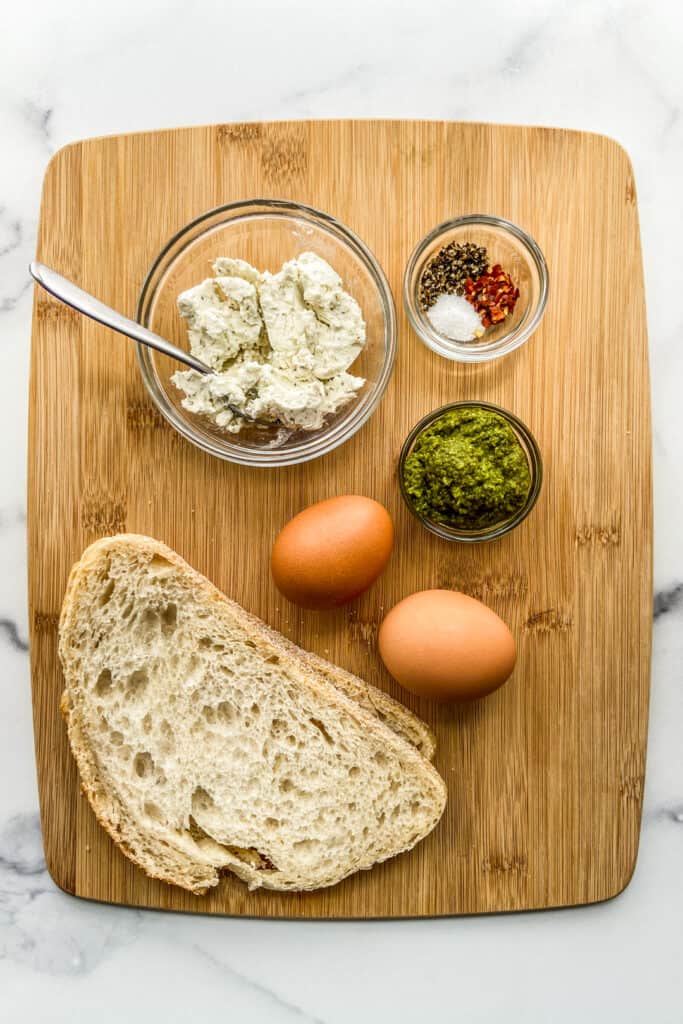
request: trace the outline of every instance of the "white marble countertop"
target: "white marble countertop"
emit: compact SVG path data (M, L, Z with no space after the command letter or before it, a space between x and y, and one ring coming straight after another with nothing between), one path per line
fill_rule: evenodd
M681 952L683 941L683 534L679 535L683 464L678 445L683 442L683 322L679 233L683 227L682 10L677 1L539 0L500 2L346 0L339 2L120 0L111 6L79 0L39 1L3 7L3 58L0 64L0 131L6 140L0 165L0 560L0 661L4 689L0 727L0 1014L7 1021L99 1020L206 1020L210 1011L246 1022L442 1021L682 1021ZM31 299L26 267L34 251L41 181L50 154L67 142L86 136L218 121L331 116L407 116L553 125L605 132L623 142L634 162L639 197L650 327L656 486L655 629L649 753L640 857L632 885L612 903L575 910L437 921L357 924L257 922L138 912L82 902L59 893L44 870L38 821L28 666L25 566L25 442Z

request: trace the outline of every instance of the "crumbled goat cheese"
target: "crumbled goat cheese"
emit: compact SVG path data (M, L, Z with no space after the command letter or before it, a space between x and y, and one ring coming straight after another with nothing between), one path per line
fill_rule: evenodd
M211 416L219 427L236 434L246 421L226 406L227 402L248 417L282 423L291 429L314 430L323 426L326 416L338 411L356 396L366 381L346 372L366 343L366 327L357 301L345 291L340 276L322 259L309 251L284 264L278 274L261 273L243 260L221 257L212 265L216 276L179 295L178 309L187 322L191 352L217 372L209 375L190 370L176 373L171 379L185 394L182 404L190 412Z

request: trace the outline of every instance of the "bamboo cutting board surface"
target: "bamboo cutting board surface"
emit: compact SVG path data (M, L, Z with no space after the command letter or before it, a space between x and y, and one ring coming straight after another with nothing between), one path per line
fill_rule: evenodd
M140 380L133 345L35 291L30 396L29 505L30 620L34 718L44 844L50 874L63 889L88 898L147 907L262 916L315 917L389 917L529 909L599 901L618 894L630 880L637 852L645 761L651 629L651 445L646 326L637 210L632 169L624 150L605 137L565 131L456 123L342 121L225 125L88 140L62 149L49 165L44 186L37 257L132 317L146 272L164 243L190 220L221 203L253 197L283 197L316 206L346 223L368 244L387 273L397 302L400 355L387 394L372 420L345 445L316 463L265 472L221 463L184 442L154 411ZM70 566L95 538L125 530L150 534L166 542L232 597L291 638L387 690L428 721L438 737L437 767L448 783L449 803L439 827L415 850L327 890L309 894L252 893L230 876L203 899L148 879L113 846L82 796L58 706L63 683L57 656L58 616ZM426 349L412 332L401 307L402 272L415 242L439 221L468 212L496 213L524 226L540 244L550 267L550 300L542 327L521 351L485 366L450 364ZM424 532L401 505L394 465L402 440L415 420L439 404L461 398L482 398L511 409L532 428L544 457L545 483L536 509L517 531L490 545L452 545ZM511 625L520 649L511 681L491 697L467 707L441 707L403 693L381 666L374 642L383 611L412 591L433 587L461 589L489 603ZM305 505L331 495L356 492L373 496L389 507L398 530L394 557L384 577L354 605L333 613L295 612L276 592L268 573L269 546L282 524Z

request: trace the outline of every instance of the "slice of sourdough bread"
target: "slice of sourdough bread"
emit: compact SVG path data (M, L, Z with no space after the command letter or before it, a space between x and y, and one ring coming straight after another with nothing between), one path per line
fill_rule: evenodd
M122 535L93 543L71 572L60 623L60 654L67 683L61 703L84 790L100 822L129 858L154 877L200 893L217 884L222 870L230 870L253 887L300 891L334 884L346 876L411 848L432 830L443 812L447 795L443 781L420 750L433 753L432 735L414 716L372 687L298 648L225 597L167 547L148 537Z

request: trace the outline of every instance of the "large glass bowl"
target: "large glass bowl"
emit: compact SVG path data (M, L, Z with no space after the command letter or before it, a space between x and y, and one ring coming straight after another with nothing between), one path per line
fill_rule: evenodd
M346 290L358 301L367 325L367 344L348 371L367 380L365 386L347 406L328 418L322 428L315 431L291 431L277 425L248 425L236 435L221 430L210 418L190 413L181 406L183 395L170 380L181 364L142 345L138 345L139 366L148 391L161 414L185 438L212 455L243 465L274 467L305 462L326 454L346 441L370 418L380 401L390 379L397 348L395 308L387 279L373 255L357 236L334 218L310 207L282 200L263 199L232 203L205 213L178 232L157 256L145 280L138 303L137 316L140 323L184 349L188 349L186 324L177 310L178 294L211 276L211 264L219 255L243 258L261 270L278 271L284 262L310 250L324 259L341 275Z
M526 231L511 222L495 216L483 214L470 214L447 221L437 226L420 241L409 258L404 277L404 304L410 321L423 344L446 359L479 363L499 358L517 349L527 341L538 327L545 311L548 293L548 271L544 257L538 245ZM466 342L453 340L435 330L419 301L419 288L422 275L430 258L444 246L452 242L486 246L490 265L500 264L511 276L520 293L512 313L500 323L486 329L481 338Z

